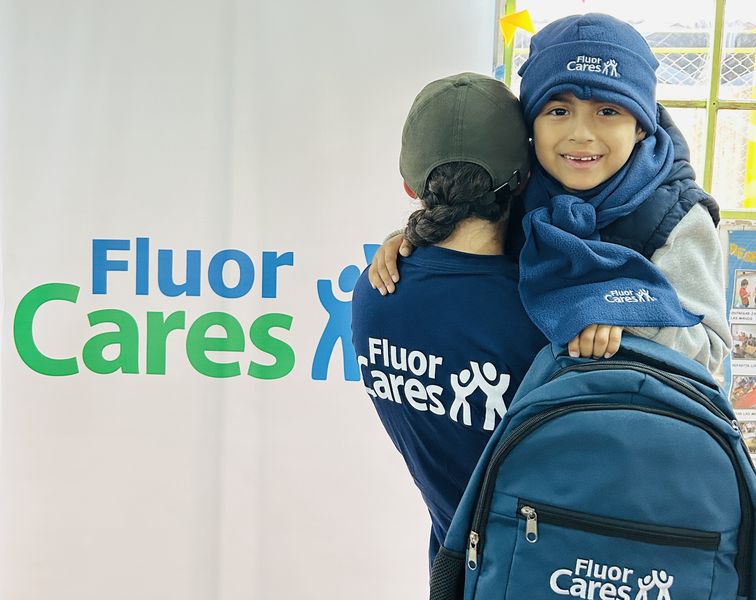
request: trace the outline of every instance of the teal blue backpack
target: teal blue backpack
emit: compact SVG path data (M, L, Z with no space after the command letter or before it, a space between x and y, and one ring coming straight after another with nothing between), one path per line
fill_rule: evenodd
M734 414L721 389L703 367L676 352L645 340L626 335L619 353L609 360L571 359L560 346L547 346L538 356L480 460L458 508L444 545L434 561L430 600L755 600L753 553L756 475Z

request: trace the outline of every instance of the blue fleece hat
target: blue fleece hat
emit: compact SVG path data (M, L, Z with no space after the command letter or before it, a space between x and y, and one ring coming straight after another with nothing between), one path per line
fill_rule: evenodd
M642 35L629 24L608 15L597 13L590 13L583 15L573 15L554 21L531 38L529 57L519 70L521 81L520 96L526 122L531 127L541 108L555 95L569 91L582 100L594 99L611 102L624 107L633 114L644 131L652 135L657 128L656 79L655 72L659 63Z

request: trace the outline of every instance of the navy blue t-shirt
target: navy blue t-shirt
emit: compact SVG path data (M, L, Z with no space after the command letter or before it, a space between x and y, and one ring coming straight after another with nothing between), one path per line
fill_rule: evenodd
M455 510L479 457L537 352L548 342L526 316L518 294L518 266L505 256L475 255L433 246L416 249L411 257L400 259L401 279L394 294L384 297L370 286L366 272L362 273L353 294L353 340L366 390L373 401L383 425L403 457L429 509L432 521L431 560L444 540Z

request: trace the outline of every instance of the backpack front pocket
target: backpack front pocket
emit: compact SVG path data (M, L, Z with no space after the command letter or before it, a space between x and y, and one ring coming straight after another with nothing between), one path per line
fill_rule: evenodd
M517 507L518 531L505 596L506 600L553 600L560 597L588 600L708 600L711 596L715 556L720 544L720 533L646 524L594 515L520 500Z

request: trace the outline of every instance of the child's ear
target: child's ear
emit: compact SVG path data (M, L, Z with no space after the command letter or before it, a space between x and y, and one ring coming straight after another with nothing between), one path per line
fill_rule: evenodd
M636 134L635 141L636 143L646 138L646 133L642 128L638 127L636 129Z
M411 189L406 182L403 182L405 192L413 199L417 199L418 195Z

